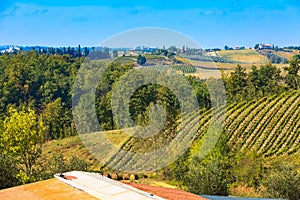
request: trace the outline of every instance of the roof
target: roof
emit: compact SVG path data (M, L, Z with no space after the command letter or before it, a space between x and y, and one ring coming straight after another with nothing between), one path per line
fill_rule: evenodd
M0 190L0 200L20 200L18 199L26 200L49 200L55 200L59 199L70 200L80 200L84 199L87 200L106 199L104 198L97 198L92 195L94 194L87 191L79 185L74 184L72 187L67 181L75 181L72 183L79 182L80 183L83 179L87 181L88 177L79 178L82 180L76 179L76 173L71 175L67 175L65 181L60 180L61 177L24 185L16 187ZM110 179L106 182L106 178L103 177L105 183L101 183L101 180L99 184L107 184L105 187L104 185L100 186L96 182L95 188L97 188L97 191L104 191L103 195L113 195L108 198L115 199L119 199L116 197L124 198L124 196L117 196L124 194L128 195L133 194L130 192L136 192L144 195L144 199L162 199L164 198L170 200L184 199L187 200L204 200L205 198L180 190L153 186L141 185L143 184L125 183L131 186L128 186L123 183L117 182ZM121 186L121 188L112 187L112 186L108 184L110 181L114 185ZM89 173L92 177L96 173ZM129 197L129 199L139 199L137 198L133 198ZM85 175L89 174L84 172L84 176ZM123 190L124 188L131 191ZM84 184L85 187L89 184Z
M135 188L117 181L108 178L103 176L98 173L93 173L78 171L71 171L73 172L68 172L61 175L54 175L57 179L80 190L84 191L89 194L99 199L104 200L123 200L127 199L134 200L166 200L166 199L156 196L152 194Z
M0 199L3 200L42 200L40 199L55 200L61 199L68 200L83 200L81 199L90 200L96 200L98 199L86 193L64 183L56 179L50 179L48 180L42 181L11 188L0 190Z

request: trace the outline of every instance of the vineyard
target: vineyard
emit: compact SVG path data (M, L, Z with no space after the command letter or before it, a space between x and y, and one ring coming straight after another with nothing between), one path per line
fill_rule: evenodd
M228 138L228 143L233 151L254 151L265 157L272 157L287 154L292 154L299 151L300 145L300 91L290 92L263 98L259 100L255 100L248 102L235 103L227 106L226 111L226 117L223 126ZM180 139L184 140L184 137L191 137L195 140L201 138L206 132L210 124L211 116L211 111L201 110L190 115L181 121L181 128L177 130L177 135L185 135ZM140 148L149 147L161 144L161 140L170 140L170 138L164 138L173 135L167 130L162 136L157 138L149 143L149 140L141 140L131 137L122 144L123 150L135 151ZM121 163L126 163L133 159L132 154L127 155L123 152L121 157L117 151L110 161L114 165ZM220 117L225 113L225 108L220 108L213 112L216 118Z
M283 154L291 154L297 152L300 146L300 92L293 92L285 93L278 96L276 95L258 100L254 100L250 102L244 102L237 104L230 105L227 109L227 113L224 125L224 129L228 137L228 142L233 151L254 151L266 157L282 155ZM200 122L198 134L204 134L209 122L203 123Z
M226 111L223 127L228 138L228 144L233 152L239 152L254 151L267 158L293 154L300 151L300 91L294 91L247 102L235 103L217 109L213 112L215 118L223 117ZM185 141L186 137L191 138L196 142L191 145L199 149L197 146L201 145L201 140L207 131L210 124L212 111L203 109L199 111L192 113L179 121L180 125L177 129L176 133L182 137L175 138L174 130L170 129L149 138L142 138L134 137L132 130L106 131L105 134L112 144L120 149L115 152L106 160L106 164L120 168L126 164L130 165L133 160L140 160L135 158L140 153L150 152L169 143L174 139L179 143ZM53 141L46 144L44 154L47 157L56 152L63 152L76 153L83 158L89 158L88 163L93 162L94 167L99 166L99 163L89 155L77 136ZM144 159L139 159L142 161L135 163L133 167L142 168L143 165L147 166ZM93 135L90 142L96 147L98 142ZM137 155L131 153L133 152L138 153ZM169 151L177 151L175 149Z

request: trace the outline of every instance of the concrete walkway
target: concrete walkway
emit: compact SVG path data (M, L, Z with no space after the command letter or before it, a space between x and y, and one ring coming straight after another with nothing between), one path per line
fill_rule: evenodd
M56 174L54 177L61 181L76 188L85 192L99 199L104 200L167 200L165 199L145 192L119 182L108 178L101 175L97 173L92 173L77 171L63 173L63 177L60 176L60 174Z

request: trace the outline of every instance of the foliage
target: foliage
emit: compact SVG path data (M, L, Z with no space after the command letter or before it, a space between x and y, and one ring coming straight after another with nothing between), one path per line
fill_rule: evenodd
M264 180L264 185L266 188L266 192L268 197L269 196L275 198L279 198L291 200L296 200L300 199L300 176L296 169L292 166L286 165L271 170L266 177L265 182Z
M140 53L139 56L137 58L137 63L140 65L142 65L146 63L146 57L141 55Z
M182 183L187 189L187 190L196 194L217 195L228 195L229 190L228 186L229 182L228 181L227 176L229 166L227 161L227 157L229 149L226 143L226 138L223 133L217 144L211 152L203 160L199 156L199 146L203 145L203 139L196 141L190 149L188 153L183 155L173 166L174 178Z
M201 166L190 166L190 168L188 172L185 177L186 179L184 182L190 192L197 194L217 195L221 195L225 196L228 195L228 190L226 176L226 168L222 162L222 161L216 159L212 159L207 165L201 164L199 165Z
M227 101L232 102L240 102L244 100L250 100L281 93L284 91L284 86L282 83L283 77L280 75L281 71L277 67L270 64L260 66L262 67L258 68L256 66L252 66L251 70L248 74L239 64L230 75L223 80L225 80L227 97Z
M15 158L20 166L20 170L22 170L29 178L33 173L33 168L36 163L37 158L41 155L41 145L44 139L44 135L45 127L42 121L37 119L35 112L31 109L18 111L14 108L9 108L9 116L5 117L1 128L0 143L4 156L11 156Z
M295 60L290 61L290 63L289 67L287 67L286 66L285 71L287 71L286 80L287 85L291 88L294 89L299 89L300 87L300 78L299 74L300 66L300 60L296 58Z
M247 80L247 75L245 69L243 68L239 65L237 65L237 66L234 71L235 72L231 72L230 77L226 82L226 90L228 94L228 99L230 99L232 101L239 101L243 100L244 97L246 92Z
M37 176L41 179L47 179L53 177L53 175L57 173L61 173L75 170L80 171L86 171L88 166L86 162L75 155L74 155L68 159L65 158L63 154L59 153L61 154L55 154L50 158L46 164L44 164L40 171L40 172Z
M253 152L245 152L241 153L238 153L231 158L230 157L231 163L231 169L230 178L232 182L237 183L241 185L245 185L256 188L259 187L260 181L264 172L263 169L263 161L261 157L257 155Z
M266 53L267 57L271 63L278 64L282 63L284 64L288 63L288 60L285 58L283 58L275 54L271 53L267 53L267 55Z
M13 105L17 107L24 106L28 106L32 108L38 113L35 114L40 115L42 112L49 117L45 117L48 126L50 121L53 121L57 115L51 117L50 112L50 107L59 110L60 118L60 123L56 124L56 129L52 130L59 133L48 132L50 135L46 138L64 137L70 134L71 130L71 115L70 117L72 87L74 78L82 60L81 58L72 58L67 55L54 55L38 54L35 52L20 52L19 54L5 55L0 56L0 116L3 117L7 115L9 105ZM59 100L60 105L57 104Z
M18 185L20 183L17 177L17 175L19 172L16 159L13 156L5 155L3 153L1 149L0 160L0 189L2 189Z

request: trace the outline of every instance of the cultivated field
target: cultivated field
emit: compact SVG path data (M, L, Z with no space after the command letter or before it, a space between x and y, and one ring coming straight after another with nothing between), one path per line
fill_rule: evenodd
M268 63L268 59L266 57L259 54L254 50L248 49L250 50L228 50L216 51L217 55L228 60L230 60L238 62L242 62L252 64L264 64Z

